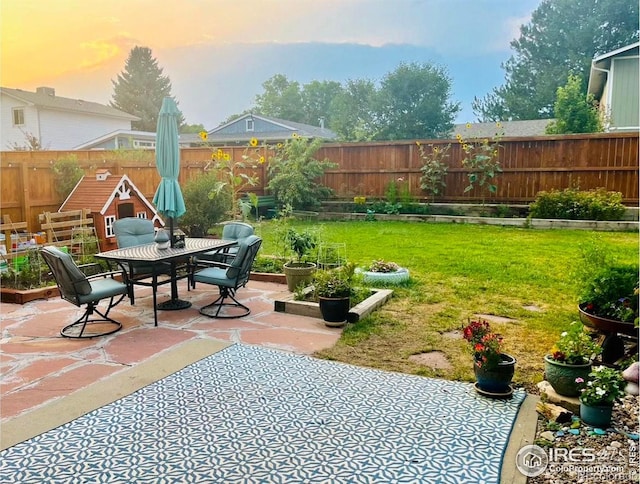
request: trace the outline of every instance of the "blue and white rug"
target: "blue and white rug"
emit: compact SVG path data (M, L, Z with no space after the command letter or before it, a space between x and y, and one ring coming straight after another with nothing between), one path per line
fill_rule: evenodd
M501 463L512 426L525 393L517 390L511 400L491 400L478 396L469 384L380 371L245 345L233 345L115 402L0 453L0 481L15 483L139 483L481 483L499 482Z

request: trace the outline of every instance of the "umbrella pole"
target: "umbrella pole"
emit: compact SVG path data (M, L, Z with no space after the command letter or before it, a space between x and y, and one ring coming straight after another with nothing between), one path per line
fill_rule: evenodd
M191 306L191 302L179 299L178 295L176 261L172 259L171 264L171 299L157 305L157 308L163 310L178 310L187 308ZM173 249L174 245L174 239L173 235L174 223L173 217L169 217L170 244Z

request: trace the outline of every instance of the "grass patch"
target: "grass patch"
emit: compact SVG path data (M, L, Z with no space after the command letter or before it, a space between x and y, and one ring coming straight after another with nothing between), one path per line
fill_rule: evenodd
M450 332L458 330L478 313L514 318L514 323L491 323L494 330L504 336L506 351L517 358L515 382L530 387L542 379L543 358L562 331L578 318L576 305L577 297L574 270L581 263L581 247L596 240L621 262L638 262L638 233L596 232L577 230L539 230L481 225L433 224L426 223L338 221L319 224L295 223L299 227L312 226L326 243L346 242L348 260L364 267L376 259L393 261L410 270L411 282L394 289L394 298L373 315L345 329L342 337L335 347L322 352L317 356L359 365L394 371L463 380L473 381L471 357L463 340L451 336ZM432 370L408 359L410 355L434 350L443 351L453 366L452 370ZM265 254L275 253L276 244L271 222L264 222L257 230L264 239L263 250ZM536 306L540 311L528 310L524 306Z

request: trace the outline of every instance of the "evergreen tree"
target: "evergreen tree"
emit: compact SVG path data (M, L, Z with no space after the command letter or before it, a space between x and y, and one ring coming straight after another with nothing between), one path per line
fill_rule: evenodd
M117 80L111 80L114 87L113 101L109 104L113 107L136 116L142 119L132 122L132 129L141 131L156 132L158 115L162 105L163 98L171 95L171 83L168 77L163 75L163 69L159 67L149 48L136 46L131 51L126 61L124 70L117 76ZM180 115L179 126L184 125L184 118Z
M638 37L638 0L543 0L533 13L530 23L521 26L519 38L510 42L515 53L503 66L505 73L505 85L496 88L483 99L475 98L472 106L475 114L483 121L538 119L554 117L554 104L557 88L563 85L570 72L578 77L582 86L586 86L592 59L597 56L637 41Z

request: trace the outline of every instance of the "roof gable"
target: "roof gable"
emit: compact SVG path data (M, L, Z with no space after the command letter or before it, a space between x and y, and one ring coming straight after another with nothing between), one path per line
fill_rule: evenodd
M126 174L120 177L111 175L100 181L94 177L84 176L79 182L61 206L59 211L74 210L86 208L104 215L113 202L116 196L119 196L121 200L131 197L132 193L136 196L151 210L154 215L154 219L159 217L155 208L129 178Z
M119 118L131 121L137 121L139 118L118 109L98 103L77 99L55 96L55 90L51 88L40 88L35 92L26 91L21 89L16 89L0 87L1 93L41 109L47 109L71 112L104 117Z
M282 140L290 138L294 133L302 137L309 138L336 139L337 135L332 131L326 128L281 119L257 114L248 113L243 115L208 132L209 141L247 141L253 137L268 141L273 140ZM256 127L253 131L246 130L246 120L253 119Z

